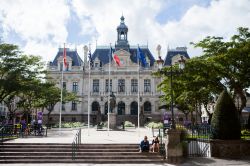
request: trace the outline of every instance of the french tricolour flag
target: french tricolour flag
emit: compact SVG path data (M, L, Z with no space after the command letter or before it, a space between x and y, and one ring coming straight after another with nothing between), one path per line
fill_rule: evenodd
M120 66L121 66L121 63L119 58L118 55L117 55L113 53L113 58L117 65Z

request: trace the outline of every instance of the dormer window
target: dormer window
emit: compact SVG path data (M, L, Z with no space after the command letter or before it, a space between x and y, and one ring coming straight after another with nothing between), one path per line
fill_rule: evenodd
M95 67L99 67L99 64L96 62L94 66Z

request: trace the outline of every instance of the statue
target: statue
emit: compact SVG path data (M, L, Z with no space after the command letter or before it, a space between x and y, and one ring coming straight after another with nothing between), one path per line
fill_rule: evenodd
M161 45L158 45L156 49L156 50L158 53L159 60L161 60Z
M115 109L116 103L116 95L115 97L114 92L111 92L110 97L110 112L113 112L114 107Z

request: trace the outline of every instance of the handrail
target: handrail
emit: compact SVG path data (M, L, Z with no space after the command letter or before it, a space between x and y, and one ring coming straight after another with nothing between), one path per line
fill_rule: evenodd
M79 151L81 142L81 128L79 128L75 135L75 136L72 143L72 160L75 160L76 158L76 153Z
M1 142L3 142L4 135L3 130L4 132L4 127L6 126L4 126L0 128L1 138Z
M158 135L160 138L160 148L159 146L160 150L159 148L160 155L162 155L165 159L165 152L166 154L165 145L163 142L164 133L164 129L160 129L159 130L159 135ZM162 132L160 131L162 130Z

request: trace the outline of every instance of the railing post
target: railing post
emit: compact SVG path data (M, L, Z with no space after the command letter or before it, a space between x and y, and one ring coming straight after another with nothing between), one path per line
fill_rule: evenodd
M2 142L3 144L3 132L4 126L3 128L2 126L1 131Z
M77 132L72 143L72 160L75 160L76 154L77 149L79 152L81 141L81 127Z

